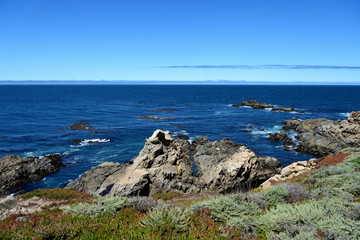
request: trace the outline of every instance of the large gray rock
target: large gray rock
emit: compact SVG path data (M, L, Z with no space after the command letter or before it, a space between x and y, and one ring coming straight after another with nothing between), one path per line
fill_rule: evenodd
M301 121L294 119L286 121L284 123L286 129L294 129L298 134L297 138L300 142L297 151L311 154L317 156L325 156L329 154L335 153L344 148L351 147L360 147L360 126L359 115L357 112L353 112L347 120L334 121L326 119L309 119Z
M1 158L0 159L0 195L6 195L19 190L26 184L30 181L35 181L40 179L44 177L50 173L57 172L61 166L64 166L61 159L60 155L55 154L42 157L31 157L23 158L19 156L15 155L7 155Z
M193 146L194 160L198 168L198 174L199 178L198 185L200 191L207 191L223 193L249 189L257 186L268 178L281 171L281 165L275 158L267 157L258 157L247 147L241 144L235 143L228 139L223 139L219 142L215 141L211 142L206 138L200 138L194 142Z
M8 196L0 201L0 210L1 212L7 210L8 210L15 207L17 205L17 201L14 196L8 195L10 196Z
M70 183L65 187L97 195L123 196L150 195L159 192L176 191L186 193L206 191L219 192L228 192L254 185L258 185L281 170L280 164L275 158L258 157L249 149L241 144L234 143L227 138L219 142L211 142L206 138L199 138L191 146L189 142L171 138L168 134L160 130L156 130L150 138L145 140L145 146L136 157L126 164L110 163L104 163L86 172L78 179ZM197 178L195 172L196 167L199 171Z

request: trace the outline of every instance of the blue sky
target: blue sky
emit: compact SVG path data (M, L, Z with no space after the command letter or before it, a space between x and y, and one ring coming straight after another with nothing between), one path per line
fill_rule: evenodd
M158 1L62 0L0 0L0 80L224 80L270 81L283 82L293 81L342 82L360 82L360 0L354 0L228 0L217 1L207 0Z

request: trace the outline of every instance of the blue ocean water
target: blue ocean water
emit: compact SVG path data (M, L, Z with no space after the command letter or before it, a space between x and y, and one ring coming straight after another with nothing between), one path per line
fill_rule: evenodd
M285 166L295 161L308 159L312 157L305 154L284 151L281 143L274 143L267 140L268 134L280 130L283 121L294 117L302 119L314 118L345 119L351 111L360 110L360 86L198 86L118 85L36 86L0 86L0 157L9 154L17 154L23 156L39 156L55 153L63 153L66 167L38 182L31 183L26 189L61 187L93 167L105 161L110 161L123 163L132 159L143 147L144 139L150 136L157 129L163 129L178 134L186 134L192 140L200 136L207 136L212 140L219 140L226 137L240 143L246 144L259 155L274 156ZM273 104L277 106L292 107L306 113L302 114L265 111L242 107L238 108L230 106L245 100L256 100ZM69 130L67 126L80 121L89 121L93 127L102 130L97 133ZM69 143L74 139L103 139L104 143L76 145ZM163 118L156 121L145 119L140 115L149 115ZM172 112L156 112L157 109L176 109Z

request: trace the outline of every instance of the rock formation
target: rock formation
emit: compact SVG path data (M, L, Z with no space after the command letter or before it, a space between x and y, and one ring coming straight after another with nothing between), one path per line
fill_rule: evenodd
M104 163L86 172L78 179L69 183L66 187L96 195L124 196L149 195L159 192L177 191L182 193L201 192L229 192L250 187L258 186L268 178L280 172L282 166L275 158L265 157L256 157L254 153L244 145L235 143L228 139L212 142L204 137L195 140L192 145L187 141L172 138L161 130L156 130L150 138L145 140L145 146L136 157L126 164L112 163Z
M240 104L234 104L231 106L236 107L243 107L245 106L250 107L256 109L260 109L271 108L275 107L271 104L264 103L254 100L249 100L245 101Z
M267 157L256 157L254 153L247 147L241 144L235 143L228 139L223 139L219 142L211 142L205 136L194 141L192 148L193 148L193 158L198 170L197 174L199 178L198 187L200 191L206 190L207 191L223 193L247 189L257 186L270 177L281 170L281 165L275 158Z
M23 186L30 181L35 181L40 179L44 177L50 173L57 172L61 166L64 166L60 157L60 155L55 154L42 157L31 157L23 158L19 156L15 155L7 155L1 158L0 159L0 195L5 195L20 190L22 186Z
M261 110L268 108L270 109L271 107L271 112L290 112L305 113L302 111L298 111L293 108L288 108L280 106L281 107L275 107L274 105L266 103L264 103L254 100L248 100L246 101L245 101L240 104L234 104L231 106L236 107L250 107L254 109L263 109Z
M284 146L285 146L284 150L289 151L293 149L296 145L291 138L289 138L285 130L283 129L279 132L275 132L274 134L270 134L268 140L275 142L283 142Z
M309 119L301 121L296 119L292 119L284 122L284 129L294 129L298 134L297 139L301 142L297 148L297 151L307 153L318 156L323 156L337 152L343 148L352 147L360 147L360 112L352 112L347 120L335 121L324 119Z
M275 182L284 181L290 179L292 179L310 172L317 167L317 159L311 159L308 161L303 161L295 162L288 166L287 166L281 170L280 174L275 175L268 179L260 185L264 189L271 187Z

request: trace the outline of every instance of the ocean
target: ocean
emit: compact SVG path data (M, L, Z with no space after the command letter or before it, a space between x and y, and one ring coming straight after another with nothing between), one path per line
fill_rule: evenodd
M268 141L268 134L278 131L282 128L282 121L295 117L300 119L325 118L333 120L346 119L351 111L360 110L360 86L236 86L150 85L28 85L17 86L3 85L0 89L0 157L9 154L16 154L24 157L60 153L64 155L64 166L59 172L49 175L44 179L30 184L26 187L26 191L38 188L51 188L62 187L93 167L107 161L124 163L135 157L142 148L145 140L157 129L167 130L174 135L188 135L190 142L201 136L207 136L211 140L219 140L223 138L229 138L236 142L246 144L258 155L277 157L284 167L296 161L311 159L310 155L284 150L282 144ZM240 103L246 100L256 100L277 106L292 107L305 114L296 113L274 112L243 107L234 107L230 105ZM92 131L71 131L68 126L85 120L96 130ZM70 143L75 139L83 140L80 144ZM296 134L289 132L293 140Z

